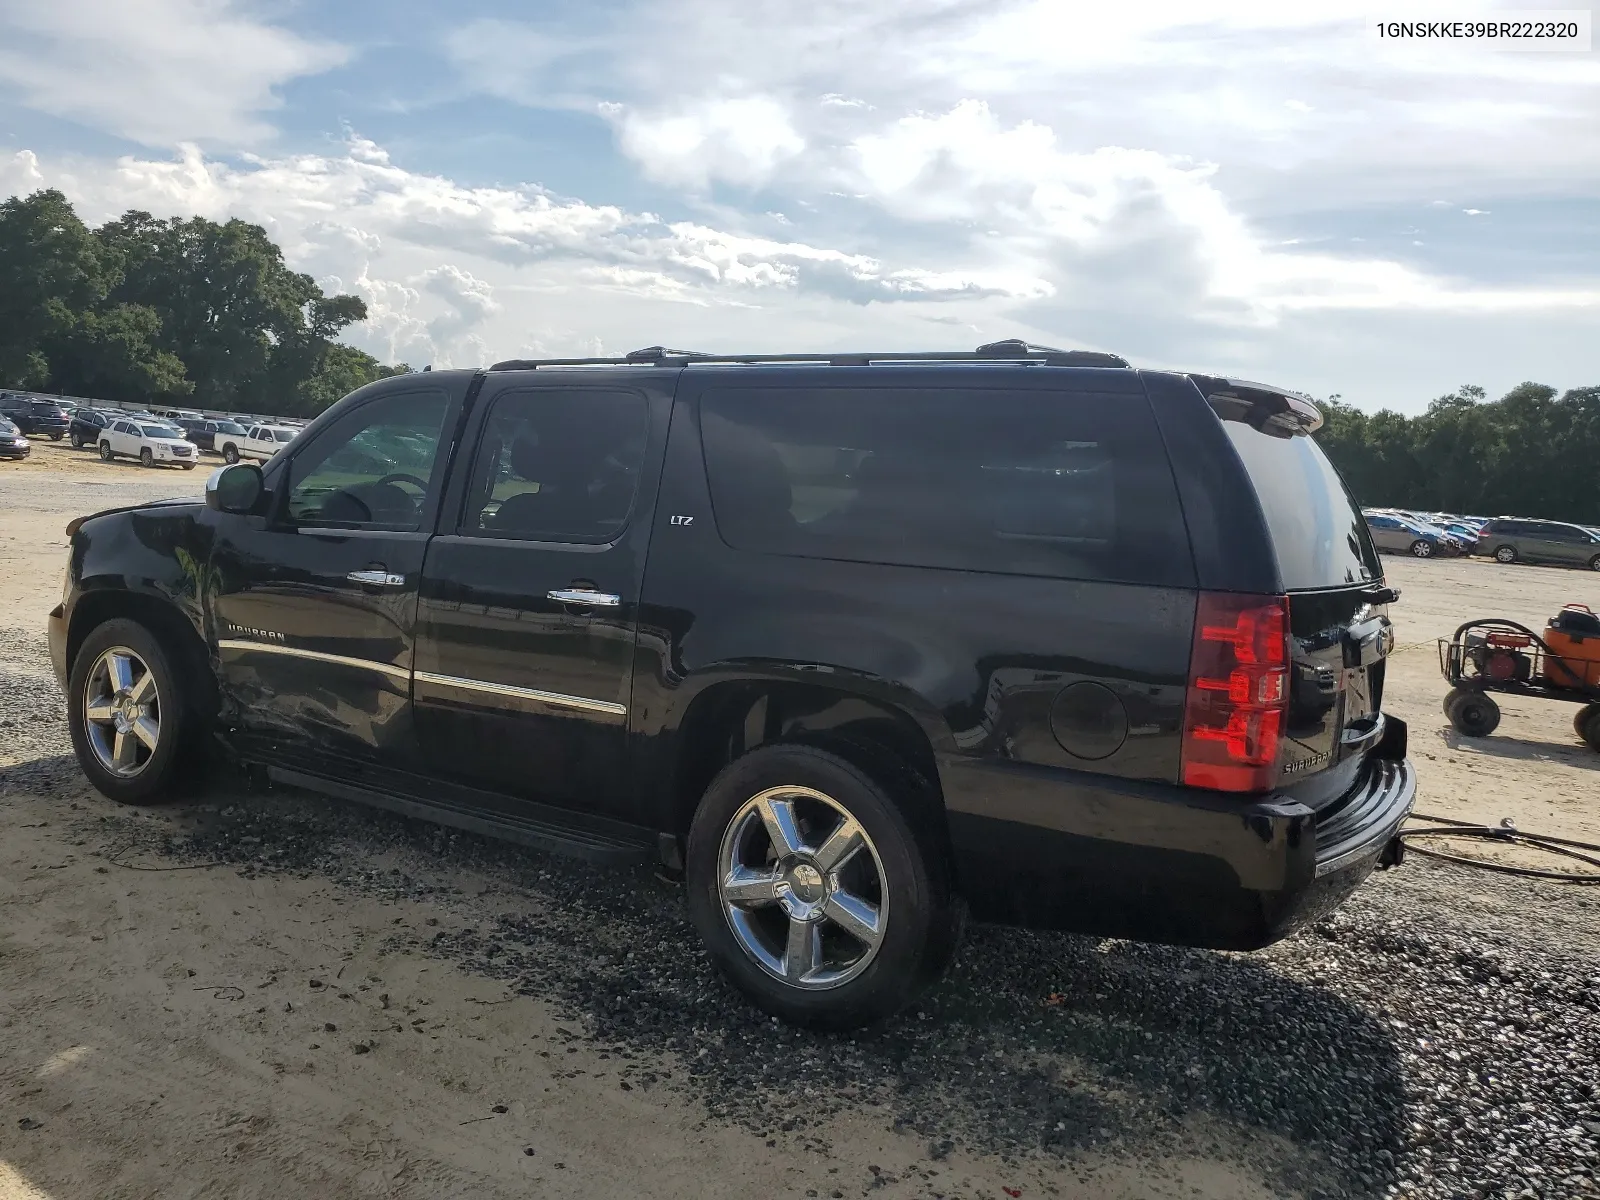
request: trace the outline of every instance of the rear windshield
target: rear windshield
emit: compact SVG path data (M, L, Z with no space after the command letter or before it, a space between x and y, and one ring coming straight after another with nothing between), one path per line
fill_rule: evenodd
M214 423L215 431L230 434L241 435L245 433L245 428L235 422L227 421L219 421Z
M702 397L701 420L715 520L723 539L736 548L807 557L1134 583L1192 584L1193 573L1171 471L1147 407L1130 397L1049 390L883 387L710 389Z
M1383 574L1364 519L1321 447L1310 436L1276 437L1235 419L1222 422L1252 481L1265 515L1285 589L1298 592L1377 580Z

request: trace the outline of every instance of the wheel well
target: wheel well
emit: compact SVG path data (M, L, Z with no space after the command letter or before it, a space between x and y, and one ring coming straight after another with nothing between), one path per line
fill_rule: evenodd
M890 706L829 688L779 682L755 681L714 685L695 699L681 726L681 746L675 778L672 834L686 834L704 790L726 765L763 744L779 741L805 743L832 751L892 787L898 800L924 807L924 816L935 818L942 835L945 827L936 761L928 737L910 716Z
M84 641L92 630L107 620L122 618L133 620L150 630L160 643L175 656L175 666L199 693L191 692L203 713L215 713L217 698L216 685L205 644L185 617L169 603L156 597L136 592L108 590L90 592L80 598L74 609L67 636L66 669L69 676Z

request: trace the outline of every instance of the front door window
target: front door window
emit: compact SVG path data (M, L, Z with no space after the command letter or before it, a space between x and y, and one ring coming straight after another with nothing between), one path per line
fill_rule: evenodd
M445 418L449 405L444 393L422 392L387 397L362 406L322 432L294 456L290 467L286 517L297 526L379 529L401 531L418 531L428 499L436 493Z

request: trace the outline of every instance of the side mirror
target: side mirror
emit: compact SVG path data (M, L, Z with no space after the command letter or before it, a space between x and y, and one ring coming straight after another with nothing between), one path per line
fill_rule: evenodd
M208 507L218 511L241 515L250 515L256 513L266 493L261 467L253 463L238 463L221 467L212 473L205 486L205 500Z

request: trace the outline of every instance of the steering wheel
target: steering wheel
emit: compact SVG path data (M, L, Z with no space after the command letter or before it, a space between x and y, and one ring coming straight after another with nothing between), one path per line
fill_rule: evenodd
M402 482L414 485L425 494L428 486L426 482L412 475L405 473L393 473L384 476L376 481L376 485L393 484Z

